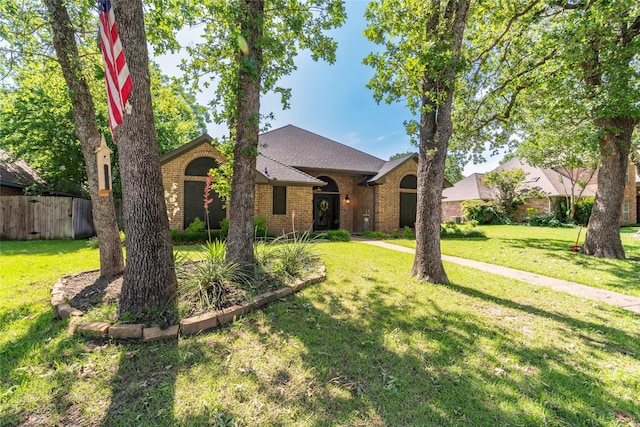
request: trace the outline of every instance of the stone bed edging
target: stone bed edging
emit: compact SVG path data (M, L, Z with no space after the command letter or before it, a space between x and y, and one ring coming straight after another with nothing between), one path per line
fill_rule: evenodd
M70 319L69 329L71 333L77 333L88 336L109 338L123 340L142 339L143 342L148 342L166 339L176 339L182 335L193 335L226 325L238 317L298 291L310 285L326 279L325 265L320 265L319 271L303 279L298 279L292 284L279 289L261 294L233 306L181 320L179 324L173 325L163 329L156 327L145 328L143 324L112 324L100 321L82 322L78 321L85 313L71 306L64 298L64 279L69 276L64 276L56 282L51 291L51 303L60 319Z

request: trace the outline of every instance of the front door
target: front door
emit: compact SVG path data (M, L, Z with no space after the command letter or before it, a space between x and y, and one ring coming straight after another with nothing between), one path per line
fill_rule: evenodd
M315 194L313 202L314 204L314 228L313 226L314 231L322 231L338 229L340 225L339 216L339 194Z

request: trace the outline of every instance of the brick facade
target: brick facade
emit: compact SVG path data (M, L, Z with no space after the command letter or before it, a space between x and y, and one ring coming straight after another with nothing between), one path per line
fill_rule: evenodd
M206 177L200 176L186 176L185 171L190 162L201 157L206 157L213 158L221 164L227 162L222 154L209 143L205 142L182 154L162 164L161 169L169 219L171 229L184 230L184 185L185 181L206 181ZM174 200L178 210L174 211L172 204L169 200Z
M360 185L367 176L328 172L304 171L315 177L326 176L334 180L338 184L340 228L353 232L364 232L366 226L364 218L367 213L370 217L368 229L389 232L399 227L400 215L400 192L417 192L409 189L400 189L400 181L407 175L417 175L417 162L412 158L385 175L384 183L368 186ZM295 210L295 230L300 231L312 230L313 225L313 187L301 185L286 185L286 214L273 214L273 184L256 184L255 217L265 217L269 233L278 235L293 231L292 211ZM223 155L206 140L164 162L161 167L171 229L184 230L184 195L185 181L206 181L206 176L185 176L186 169L190 162L201 157L210 157L223 164L226 160ZM350 203L345 203L348 194Z
M621 214L621 225L633 224L637 222L637 208L638 210L637 201L636 178L636 167L633 162L629 161L628 171L623 198L623 204Z
M452 201L448 202L443 200L441 205L442 215L442 221L445 222L453 221L453 217L462 217L464 216L462 208L462 201Z
M0 185L0 196L16 196L23 195L23 190L24 189L15 187L3 186Z

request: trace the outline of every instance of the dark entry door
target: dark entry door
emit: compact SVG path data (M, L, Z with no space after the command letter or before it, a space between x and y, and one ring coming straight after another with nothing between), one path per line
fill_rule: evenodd
M204 194L205 182L197 181L185 181L184 196L185 194L184 209L184 227L185 229L193 222L196 217L206 223L206 212L204 206ZM209 197L214 200L209 206L209 219L211 229L220 229L220 221L226 217L226 213L222 202L215 191L211 191Z
M314 231L322 231L338 229L340 225L339 214L339 195L335 194L315 194L313 204L314 202Z
M403 228L408 225L410 228L414 228L415 223L416 219L417 197L417 193L408 193L400 192L400 215L399 228Z

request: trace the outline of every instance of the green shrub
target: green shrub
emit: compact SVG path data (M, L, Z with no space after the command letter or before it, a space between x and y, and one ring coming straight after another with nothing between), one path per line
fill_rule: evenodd
M326 238L330 241L342 241L347 242L351 240L351 236L349 232L346 230L339 229L341 230L328 230L326 233Z
M395 239L399 238L399 236L398 229L394 228L392 230L391 237Z
M292 234L280 236L269 243L273 247L269 249L268 257L269 265L263 265L264 270L280 276L286 276L294 278L299 277L312 265L316 264L319 258L315 250L314 240L306 233L298 234L292 233Z
M266 226L267 219L264 217L258 217L256 218L255 218L253 223L254 227L254 236L262 238L267 237L267 224Z
M230 293L230 285L240 283L249 283L250 278L244 271L241 264L226 262L226 248L222 241L206 242L201 248L202 261L194 264L195 268L193 272L192 280L181 280L182 285L179 290L182 300L194 301L198 305L209 310L220 309L224 307L227 297Z
M364 231L362 234L365 238L377 240L386 239L390 237L388 234L378 231Z
M262 217L254 218L254 237L263 238L268 237L267 231L266 218ZM226 239L228 235L229 225L229 220L226 218L219 222L220 228L219 234L221 238Z
M480 200L466 200L461 203L461 205L464 217L469 220L476 221L481 224L490 224L499 222L502 216L499 209L491 202Z
M411 239L415 238L415 236L411 228L410 227L405 225L404 228L403 233L403 237L406 239Z
M575 220L578 224L582 224L584 225L588 224L594 203L594 198L583 198L576 203L576 207Z
M171 235L173 243L177 245L203 244L210 240L207 231L195 232L190 233L185 231L171 230ZM220 231L211 231L211 241L218 240L220 239Z
M206 224L206 223L197 217L186 227L185 232L188 233L196 233L201 232L205 230Z
M559 227L560 227L564 224L558 219L557 219L554 213L550 213L540 216L532 216L528 217L529 225L534 226Z
M440 234L441 238L460 238L481 237L485 237L485 233L480 229L469 223L462 225L457 224L453 222L446 222L441 224L441 232Z
M86 243L89 248L94 249L98 249L99 247L99 241L97 236L92 236L94 237L89 238ZM120 241L122 246L125 247L126 245L126 237L123 231L120 231L119 234Z

